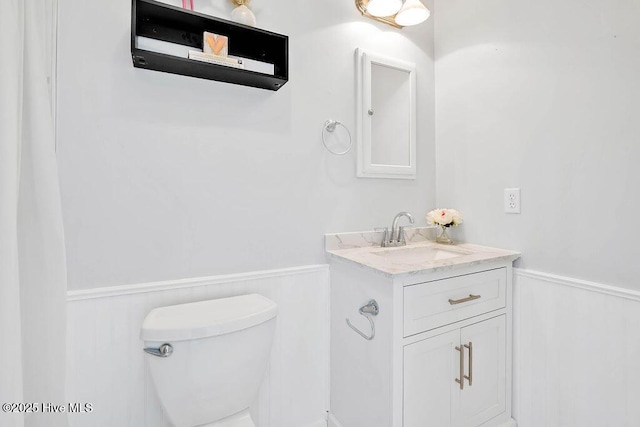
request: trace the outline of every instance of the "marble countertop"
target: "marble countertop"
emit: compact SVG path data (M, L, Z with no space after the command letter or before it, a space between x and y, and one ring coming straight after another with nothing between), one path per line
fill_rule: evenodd
M382 233L372 232L333 234L325 235L325 250L329 257L353 263L362 267L367 267L388 276L394 277L453 269L458 267L479 265L499 261L512 262L521 256L518 252L475 245L467 243L449 244L439 244L428 239L429 232L428 228L407 229L407 245L399 247L380 247Z

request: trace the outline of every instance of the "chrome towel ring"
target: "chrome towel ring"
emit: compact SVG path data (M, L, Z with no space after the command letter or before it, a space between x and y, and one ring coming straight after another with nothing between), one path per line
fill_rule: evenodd
M352 146L352 139L351 134L349 130L342 122L335 120L327 120L323 127L322 133L322 137L323 143L326 149L331 153L335 155L341 156L347 154L350 150ZM334 133L337 126L340 126L346 130L348 137L348 143L347 148L341 151L330 148L329 144L328 144L326 139L327 133Z
M365 339L368 340L373 340L375 336L375 326L372 317L379 315L379 306L377 302L372 298L368 303L359 308L359 312L361 315L367 318L370 324L371 328L371 334L369 336L362 332L354 326L353 326L348 318L345 319L348 326Z

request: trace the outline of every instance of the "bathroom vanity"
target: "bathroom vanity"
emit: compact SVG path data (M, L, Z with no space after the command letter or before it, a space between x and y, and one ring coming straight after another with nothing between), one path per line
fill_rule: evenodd
M353 427L437 427L516 426L511 417L511 306L512 262L519 257L519 253L467 244L449 245L437 244L425 238L426 229L407 229L407 246L388 248L380 247L381 233L353 233L325 236L325 245L331 268L331 405L330 426ZM358 311L371 300L376 300L379 312L373 315L371 306Z

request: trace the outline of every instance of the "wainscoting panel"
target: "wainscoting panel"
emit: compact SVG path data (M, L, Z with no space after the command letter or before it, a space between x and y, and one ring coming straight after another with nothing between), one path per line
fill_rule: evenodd
M76 291L68 293L67 395L70 402L92 403L93 412L70 415L70 427L168 427L145 366L139 333L143 319L151 309L163 306L252 293L262 294L278 304L277 326L268 369L257 400L250 410L260 427L300 427L325 425L329 399L329 267L324 265L271 271L106 288L89 291Z
M513 413L519 427L640 427L640 292L525 270L515 270L514 290L514 400Z

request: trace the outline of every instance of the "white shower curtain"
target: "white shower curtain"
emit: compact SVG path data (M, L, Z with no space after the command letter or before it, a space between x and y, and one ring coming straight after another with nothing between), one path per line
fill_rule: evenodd
M43 406L37 407L37 412L24 413L28 409L35 410L35 406L8 406L4 404L41 403L65 404L65 376L66 318L65 309L66 277L65 256L50 91L48 80L51 69L51 0L3 0L0 6L0 402L3 406L0 412L0 426L59 427L67 425L66 416L42 412Z

